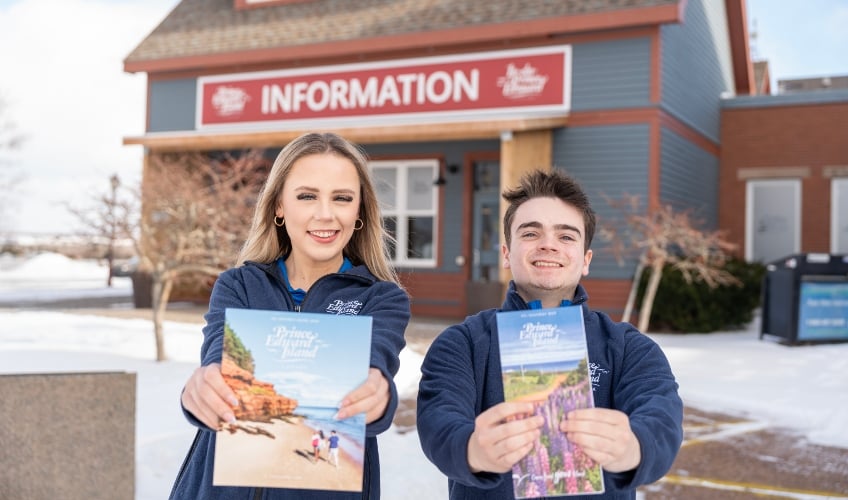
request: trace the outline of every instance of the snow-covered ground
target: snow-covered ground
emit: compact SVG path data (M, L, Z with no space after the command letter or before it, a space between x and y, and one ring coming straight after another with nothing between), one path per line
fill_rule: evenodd
M0 304L7 309L0 309L0 373L27 373L124 370L137 373L136 458L136 500L165 499L193 436L193 428L186 423L178 406L181 387L198 362L201 334L199 325L171 322L165 324L166 348L170 361L156 363L151 321L38 311L17 311L10 309L16 297L48 301L74 297L125 296L130 304L131 284L127 278L118 278L113 289L105 288L107 269L93 262L76 262L54 254L44 254L24 261L0 256ZM814 443L848 448L848 343L789 347L758 338L759 326L755 320L746 330L698 335L650 334L666 352L678 381L685 403L703 410L722 412L748 417L801 432ZM446 480L422 454L415 431L402 434L393 428L379 437L383 497L390 499L429 499L446 497ZM405 348L401 355L401 370L396 379L400 393L410 395L416 392L422 356Z

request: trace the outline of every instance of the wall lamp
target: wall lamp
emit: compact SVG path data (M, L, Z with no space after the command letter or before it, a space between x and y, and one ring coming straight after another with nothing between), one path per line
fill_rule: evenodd
M447 184L447 180L443 173L441 169L440 170L438 178L432 183L437 186L442 186ZM456 174L460 169L459 165L453 164L446 166L448 173L452 174Z

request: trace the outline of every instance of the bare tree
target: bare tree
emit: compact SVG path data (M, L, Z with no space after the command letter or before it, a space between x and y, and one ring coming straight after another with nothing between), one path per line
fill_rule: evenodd
M125 240L132 241L135 247L136 231L138 225L139 213L137 189L123 186L117 174L113 174L109 179L110 189L105 193L95 194L90 205L84 208L67 204L67 208L81 224L83 233L95 240L102 240L106 242L106 249L105 254L109 270L107 281L107 286L111 287L112 283L114 262L116 257L116 246L119 240Z
M220 272L232 266L249 229L257 195L267 174L268 164L261 151L253 150L237 156L223 155L219 157L194 153L150 154L141 193L142 206L141 231L138 252L141 270L149 273L152 281L151 297L158 362L166 359L162 329L165 311L176 281L179 277L194 276L206 276L216 278Z
M698 229L699 221L693 219L688 212L675 212L668 204L648 213L639 213L640 200L638 196L624 196L618 200L607 199L608 203L623 214L623 220L606 225L599 230L599 235L611 244L612 250L621 265L627 257L639 259L622 321L629 321L642 273L646 268L651 271L639 314L638 330L647 331L655 297L661 280L663 268L669 263L680 271L686 281L702 280L711 288L721 285L742 285L738 279L722 268L735 245L726 241L720 231L705 231Z
M14 123L8 116L6 103L0 96L0 220L5 219L4 215L8 209L8 204L15 187L20 183L23 178L23 174L15 168L14 162L9 153L14 150L18 149L24 141L24 136L18 132Z

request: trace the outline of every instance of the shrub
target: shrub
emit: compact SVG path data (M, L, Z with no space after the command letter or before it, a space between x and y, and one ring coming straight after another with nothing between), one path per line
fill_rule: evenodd
M726 285L711 288L701 280L687 283L680 272L670 265L665 266L655 300L650 323L650 331L671 331L683 333L703 333L743 327L752 320L754 311L760 304L762 283L765 272L765 265L758 263L749 263L737 258L731 258L722 267L741 281L742 286ZM640 303L650 274L643 272L636 301Z

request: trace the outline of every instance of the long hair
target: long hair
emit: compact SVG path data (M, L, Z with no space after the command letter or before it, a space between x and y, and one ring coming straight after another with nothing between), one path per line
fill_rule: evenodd
M376 194L367 166L367 159L364 152L357 146L334 133L307 133L293 140L281 150L260 193L247 239L238 257L237 264L241 265L248 260L265 263L270 263L289 253L292 247L290 238L284 227L277 227L274 223L275 212L280 200L284 184L295 162L303 157L316 154L332 154L350 160L355 167L360 181L361 200L358 217L363 221L363 228L355 231L344 250L345 256L355 265L364 264L379 279L399 284L396 272L390 264L387 242L394 241L385 229Z
M594 235L596 224L596 217L585 192L575 179L557 170L547 172L539 170L535 170L523 176L517 187L503 192L502 197L508 204L503 221L503 228L505 240L508 248L511 243L511 225L518 207L533 198L546 197L556 198L572 206L582 213L585 227L584 252L589 250Z

